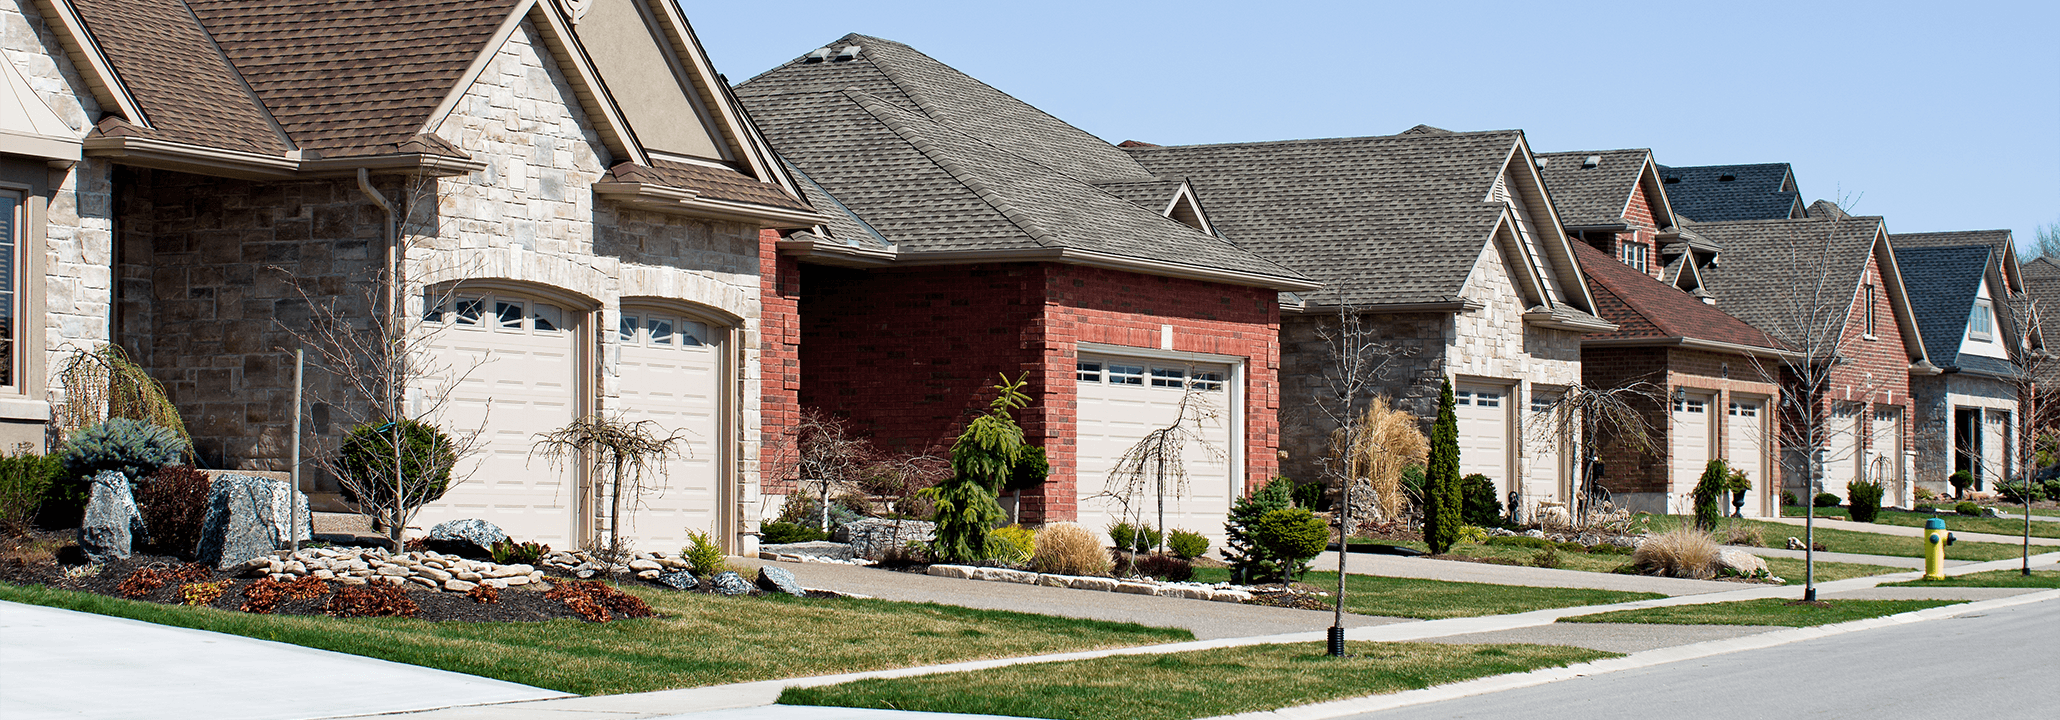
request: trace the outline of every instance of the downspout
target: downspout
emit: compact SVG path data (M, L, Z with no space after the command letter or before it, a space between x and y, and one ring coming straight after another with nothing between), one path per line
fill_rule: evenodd
M398 293L398 250L394 227L395 207L371 184L368 169L357 168L357 179L360 190L383 212L382 235L386 245L386 266L384 275L387 297L386 342L389 353L395 350L399 325ZM388 528L395 553L402 552L403 512L407 502L402 469L401 444L406 432L399 424L401 417L402 392L398 369L393 358L383 358L389 372L388 383L389 420L393 429L393 479L396 492Z

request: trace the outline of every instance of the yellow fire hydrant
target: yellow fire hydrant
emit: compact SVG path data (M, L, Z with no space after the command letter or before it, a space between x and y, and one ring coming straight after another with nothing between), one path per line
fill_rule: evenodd
M1925 526L1926 553L1925 558L1925 572L1922 579L1929 580L1943 580L1944 549L1950 536L1942 520L1935 517L1927 520Z

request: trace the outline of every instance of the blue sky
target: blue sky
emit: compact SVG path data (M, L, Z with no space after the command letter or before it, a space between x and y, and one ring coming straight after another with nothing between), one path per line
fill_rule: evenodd
M1390 134L1421 123L1457 130L1522 128L1537 152L1648 146L1667 165L1790 162L1807 200L1857 198L1856 213L1885 215L1891 232L2009 228L2024 245L2041 224L2060 222L2060 2L1953 2L1473 3L1177 2L680 2L721 72L739 82L853 31L903 42L1104 139L1179 144Z

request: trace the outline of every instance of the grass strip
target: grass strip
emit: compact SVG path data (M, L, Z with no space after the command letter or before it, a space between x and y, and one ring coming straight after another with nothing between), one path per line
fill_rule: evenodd
M1819 561L1815 561L1815 581L1822 582L1910 571L1906 568L1866 564ZM1772 575L1782 578L1790 585L1803 585L1805 577L1805 561L1801 558L1769 557L1762 556L1762 560L1766 562Z
M2060 571L2035 571L2029 576L2022 575L2019 569L2009 569L1983 572L1949 577L1943 580L1925 580L1921 579L1894 583L1886 583L1881 586L2003 588L2060 588Z
M1943 522L1948 530L1957 532L1982 533L2020 537L2024 534L2026 521L2017 519L1964 516L1948 512L1935 515ZM1883 509L1877 513L1875 524L1921 528L1934 514ZM2031 521L2031 537L2060 538L2060 523ZM1848 508L1816 508L1816 515L1821 518L1828 517L1843 520L1849 520ZM1804 517L1804 508L1797 506L1784 507L1784 515L1788 517ZM2021 513L2022 507L2010 508Z
M1659 594L1576 588L1548 588L1350 574L1347 579L1345 610L1353 614L1431 619L1507 614L1543 609L1617 603L1665 597ZM1334 592L1337 580L1335 572L1309 572L1300 580ZM1225 568L1197 568L1193 580L1200 582L1226 582L1230 578Z
M1894 535L1817 527L1814 533L1815 540L1828 552L1901 557L1923 557L1924 543L1920 537ZM1959 541L1945 549L1947 560L1985 561L2019 557L2021 546L1997 543ZM1772 547L1784 547L1786 537L1802 538L1805 527L1751 519L1725 519L1724 523L1738 523L1760 530L1767 544ZM1683 521L1683 516L1664 516L1640 515L1633 525L1634 531L1644 527L1655 534L1665 532Z
M852 599L808 600L779 596L739 598L627 588L667 617L595 624L572 620L531 623L475 623L264 615L127 600L86 593L0 583L0 599L275 641L482 676L582 695L640 692L802 676L1184 641L1194 638L1188 630L931 604Z
M1957 600L1830 600L1818 605L1806 604L1784 599L1773 598L1741 601L1635 609L1560 618L1561 623L1611 623L1709 625L1750 625L1807 627L1889 615L1964 602Z
M1532 645L1446 645L1423 643L1347 643L1348 658L1328 658L1322 643L1250 646L1160 655L1125 656L1008 667L897 679L873 679L816 688L789 688L781 694L781 704L831 706L1081 720L1177 720L1267 710L1359 696L1385 694L1484 677L1580 663L1617 656L1613 653L1568 647Z

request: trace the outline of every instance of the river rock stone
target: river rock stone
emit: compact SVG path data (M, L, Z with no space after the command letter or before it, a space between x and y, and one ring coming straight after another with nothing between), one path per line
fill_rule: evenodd
M433 550L469 558L488 559L492 557L491 548L496 542L507 541L508 537L502 529L490 522L478 519L461 519L440 523L432 528L425 541L426 545Z
M822 541L813 541L800 543L770 544L761 545L759 549L762 554L767 553L800 557L812 557L843 561L852 559L855 553L851 545L845 543Z
M833 534L832 540L849 544L852 556L873 560L883 560L889 552L902 547L911 542L930 542L934 537L934 524L926 521L906 520L899 521L874 518L863 518L838 526Z
M715 592L725 595L745 595L750 593L752 586L739 575L732 571L726 571L715 576L711 579L711 585Z
M662 566L655 560L639 558L631 561L627 564L628 569L633 572L656 571L661 570Z
M91 478L91 492L83 522L78 532L78 544L90 561L96 563L111 559L122 559L130 556L134 538L143 534L143 523L126 476L117 471L104 471Z
M305 495L290 488L286 482L224 472L212 484L198 552L198 561L222 568L233 567L251 558L276 551L288 544L294 535L303 541L312 537L312 522ZM289 528L289 516L297 516L299 524Z
M778 592L797 597L807 597L807 593L799 584L792 572L780 567L765 566L760 568L756 583L760 588L770 592Z
M684 570L677 570L670 572L662 573L655 579L658 583L677 590L694 590L699 588L699 580L691 573Z

